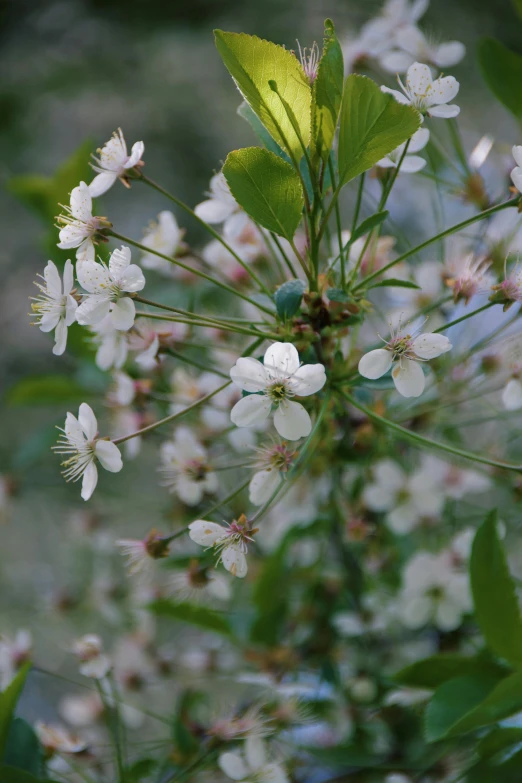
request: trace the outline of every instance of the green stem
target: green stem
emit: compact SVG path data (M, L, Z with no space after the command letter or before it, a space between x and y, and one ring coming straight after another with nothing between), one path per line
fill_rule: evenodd
M133 296L133 300L138 302L174 313L193 319L203 320L218 324L222 322L225 325L236 324L252 324L252 319L234 318L228 318L222 320L216 316L207 316L195 313L176 307L170 306L147 299L139 295ZM258 322L261 323L265 326L265 322Z
M199 321L194 319L151 313L144 311L136 311L136 317L142 317L166 321L170 321L176 323L183 323L204 328L214 328L229 332L279 340L279 335L267 332L262 334L258 331L235 325L223 322L213 322L209 320Z
M471 317L484 311L495 305L497 303L489 302L481 307L458 318L434 330L433 329L433 334L442 332L455 325L466 320Z
M231 501L245 489L251 481L250 475L246 481L245 481L238 487L222 500L204 512L200 518L205 519L210 515L222 507L226 505Z
M399 263L434 243L474 223L487 218L493 214L507 208L517 206L521 197L518 196L514 198L490 208L446 229L415 247L410 249L400 256L362 280L353 290L356 291L366 286L369 282Z
M197 361L191 358L185 356L169 348L165 352L170 356L205 372L210 372L214 374L224 378L228 378L227 374L219 370L213 368L206 365L202 362Z
M522 472L522 466L490 459L447 444L438 442L407 429L381 416L365 406L348 393L338 389L339 392L347 402L355 407L362 412L372 420L382 425L396 433L401 439L405 439L429 448L434 448L468 460L498 468L520 472Z
M125 783L125 775L123 755L120 738L119 711L107 702L106 695L101 685L100 681L96 680L96 686L101 700L107 714L107 718L109 723L109 727L114 744L116 766L118 773L118 779L119 783ZM112 690L112 680L111 682L111 692Z
M336 225L341 266L341 286L344 291L346 285L346 274L344 250L342 240L342 230L339 203L337 200L335 207ZM333 190L336 190L336 183L334 169L330 155L328 158L328 166Z
M287 255L276 234L272 232L271 235L272 239L276 245L286 265L289 270L291 275L295 278L298 276L296 271ZM301 256L297 253L297 257L303 269L306 273Z

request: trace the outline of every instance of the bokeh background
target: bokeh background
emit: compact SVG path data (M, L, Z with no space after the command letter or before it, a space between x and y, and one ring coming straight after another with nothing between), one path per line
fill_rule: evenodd
M86 616L66 621L52 606L73 603L87 585L93 610L112 587L103 582L103 568L91 573L81 553L87 520L77 514L85 510L76 487L68 487L59 476L58 462L48 451L69 402L46 404L43 398L24 405L23 394L12 393L25 378L55 373L83 377L95 398L102 386L99 376L73 357L52 357L49 338L30 325L28 296L32 295L35 275L43 269L57 235L50 219L46 227L20 194L19 177L33 175L48 177L83 144L94 151L120 125L129 143L145 140L147 173L191 205L201 200L210 176L231 149L255 143L250 129L236 113L240 98L215 50L212 32L214 27L257 34L292 48L297 37L303 45L321 41L324 17L333 18L340 38L353 34L381 5L373 0L170 0L57 0L0 1L0 153L2 241L0 245L0 383L2 394L0 421L0 473L7 477L10 493L0 530L0 632L10 633L19 627L32 626L38 639L40 663L58 669L73 633L102 630L107 617ZM421 25L442 40L457 38L467 45L467 58L452 71L461 83L462 120L470 147L483 133L492 132L498 142L520 142L520 130L483 84L475 60L475 45L481 35L493 35L515 50L521 50L520 23L509 0L434 0ZM102 521L98 530L100 558L107 557L104 536L115 539L115 531L140 532L152 525L165 507L165 493L157 488L153 448L145 450L139 464L110 479L96 495L89 509ZM157 193L135 186L128 195L116 187L103 201L117 230L135 238L161 209L171 208ZM53 710L53 689L61 686L57 680L33 674L29 712L39 716ZM200 241L195 225L189 226L191 241Z

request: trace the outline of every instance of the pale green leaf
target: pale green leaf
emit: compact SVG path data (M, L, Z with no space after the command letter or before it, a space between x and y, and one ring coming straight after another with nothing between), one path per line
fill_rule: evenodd
M385 211L378 212L370 216L361 222L356 228L350 238L350 243L354 242L361 237L368 233L374 228L378 226L387 218L389 214L388 210L383 210Z
M384 280L374 284L370 286L368 290L377 287L399 287L413 289L420 289L421 287L417 284L411 281L393 278L388 278Z
M312 87L312 140L311 145L313 163L320 158L327 162L333 143L341 106L343 89L344 69L342 50L336 37L334 26L331 20L327 19L325 23L325 35L323 52L318 69L318 73Z

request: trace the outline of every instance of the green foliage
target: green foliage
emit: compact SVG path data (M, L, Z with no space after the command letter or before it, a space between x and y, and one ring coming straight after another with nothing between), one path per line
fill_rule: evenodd
M251 127L257 137L266 149L281 157L285 160L289 162L289 158L268 132L257 116L246 101L243 101L238 108L237 112Z
M390 95L382 92L378 86L368 77L352 74L345 81L341 113L339 141L339 179L342 186L374 165L383 157L410 138L420 125L420 115L412 107L400 104Z
M370 216L361 222L354 230L350 238L350 244L351 244L384 222L389 214L388 210L383 210L385 211L378 212Z
M167 599L158 599L148 605L149 610L158 617L163 617L197 626L229 637L233 637L233 632L229 622L224 616L205 607L183 602L179 603L174 602Z
M27 376L11 387L6 396L6 401L9 405L16 406L80 403L85 399L86 389L80 385L71 376L54 374L54 375Z
M274 299L278 315L282 319L290 318L297 313L300 307L303 295L307 287L304 281L296 279L288 281L278 288L274 295Z
M327 162L333 143L341 106L344 74L344 66L342 50L335 34L334 24L328 18L325 22L325 36L323 54L318 68L318 72L312 88L312 128L311 143L312 161L315 165L318 159Z
M479 64L484 80L497 99L518 119L522 119L522 56L510 50L499 41L493 38L487 37L479 41L477 51Z
M341 289L337 288L331 288L326 290L326 294L329 300L334 302L343 303L350 301L350 296L346 292Z
M8 732L3 762L9 766L28 773L38 778L42 777L43 771L43 760L41 747L37 737L32 727L26 721L18 717L14 717L11 721Z
M496 680L490 677L465 675L448 680L440 686L427 706L425 717L425 734L428 742L437 741L453 733L459 733L455 729L463 718L482 702L494 687Z
M302 141L306 148L310 139L311 107L311 87L298 60L291 52L280 46L268 41L242 33L233 33L216 30L215 35L217 49L242 95L278 145L299 160L303 155ZM277 92L270 86L269 82L276 82Z
M393 278L389 278L369 286L369 289L377 287L399 287L412 289L416 289L420 290L421 288L419 285L411 281Z
M441 653L418 661L404 668L394 675L394 680L405 686L432 689L436 688L448 680L458 677L468 675L472 676L501 677L509 673L509 670L492 661L485 657L468 657L455 653Z
M29 772L6 764L0 764L0 779L1 783L56 783L58 782L45 778L37 777Z
M301 219L304 199L299 177L291 165L283 160L274 153L258 147L251 147L231 152L228 156L223 167L223 173L234 197L252 219L270 231L291 240Z
M522 672L517 672L499 682L491 691L484 700L473 709L464 715L452 729L451 735L463 734L497 722L510 716L522 710ZM482 683L487 682L487 678L482 677Z
M514 583L510 575L503 550L498 537L496 522L496 512L491 512L478 530L474 540L470 564L470 577L475 609L475 616L488 645L494 652L516 666L522 665L522 622Z
M3 759L7 746L7 739L15 709L23 689L31 665L28 661L20 669L10 684L0 695L0 759Z

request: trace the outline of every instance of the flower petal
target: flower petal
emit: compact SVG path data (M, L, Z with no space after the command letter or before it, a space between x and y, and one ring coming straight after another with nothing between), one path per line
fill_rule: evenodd
M425 386L425 377L421 366L417 362L402 358L400 363L396 364L392 372L392 376L397 390L403 397L417 397L421 395Z
M78 280L83 288L90 294L106 294L107 290L110 286L112 282L108 270L103 265L93 261L85 260L77 265L76 271Z
M63 295L69 295L74 287L74 266L68 258L65 263L64 267L63 276Z
M108 191L116 181L117 177L117 172L111 171L105 171L96 175L89 185L89 193L92 198L96 198L102 195Z
M265 744L261 738L253 735L248 735L245 744L245 758L251 770L256 771L261 770L267 763Z
M84 501L89 500L93 493L96 487L98 479L98 472L96 466L92 460L87 466L83 475L81 496Z
M246 576L248 569L246 557L239 547L238 545L232 544L223 549L221 556L221 560L226 570L230 572L234 577L243 578Z
M127 331L133 326L136 312L134 301L128 297L122 297L112 305L111 314L112 323L115 329L122 331Z
M522 145L514 145L512 148L512 153L517 166L522 167Z
M146 281L143 273L139 266L132 263L124 272L120 279L120 285L122 290L131 293L135 293L140 291L144 288Z
M429 140L430 135L430 131L425 128L421 128L415 132L411 138L410 143L408 147L408 154L412 154L420 151L425 147Z
M446 118L453 118L457 116L460 112L460 107L456 105L452 104L450 105L443 105L431 106L428 113L431 117Z
M299 403L287 400L279 405L274 416L274 424L277 431L282 437L292 441L309 435L311 431L312 427L310 416L304 407Z
M506 410L517 410L522 408L522 385L518 379L511 379L502 391L502 404Z
M144 141L135 142L131 150L131 153L128 159L124 165L125 169L133 168L141 159L144 153Z
M241 756L237 753L229 752L221 753L218 759L218 765L224 774L231 779L240 781L246 778L248 774L248 770Z
M189 525L189 537L197 544L206 547L211 547L221 538L226 534L226 529L220 525L216 523L203 520L196 520Z
M264 365L266 370L274 377L288 377L294 374L299 368L299 355L295 347L292 343L274 342L266 351L264 357Z
M432 76L431 71L428 65L417 62L415 62L408 68L406 80L406 87L417 97L424 97L431 87L432 83ZM445 102L443 101L433 101L436 102Z
M294 393L299 396L308 396L321 390L326 382L325 368L321 363L302 365L294 374L290 379L290 385Z
M234 424L239 427L248 427L263 423L269 415L271 410L271 403L268 397L264 395L249 395L239 400L232 409L231 414L231 419Z
M237 360L235 365L230 369L230 376L233 382L241 389L248 392L259 392L266 388L268 381L266 372L262 363L252 357L242 357Z
M120 249L115 249L112 253L110 257L108 266L110 275L113 281L119 281L125 271L130 264L131 260L131 251L129 247L122 245Z
M96 442L95 452L97 457L101 464L107 471L115 473L121 471L123 466L121 454L116 444L110 441L100 440Z
M56 299L62 296L62 282L56 265L50 260L49 260L44 270L44 276L49 294Z
M359 362L358 369L359 373L364 377L370 379L376 379L381 377L388 371L392 364L393 358L392 352L385 349L376 349L364 355Z
M510 175L513 183L519 192L522 192L522 168L517 166L512 170Z
M413 350L418 357L424 359L433 359L452 349L452 344L446 336L436 333L423 333L416 337L412 342L412 346Z
M91 407L85 403L80 404L78 420L84 434L88 441L93 440L97 434L98 426L96 417Z
M402 163L400 171L403 173L415 173L419 171L424 168L426 164L426 160L419 156L415 155L406 155Z
M392 95L397 102L404 105L409 105L410 101L403 93L393 89L381 85L381 91L388 94Z
M92 217L92 199L89 191L89 187L82 181L79 186L75 187L71 192L70 197L70 207L72 216L78 220L86 222Z
M78 448L85 446L85 437L81 426L77 418L69 412L67 412L64 428L66 438L70 443Z
M458 41L450 41L441 44L437 47L433 57L434 64L441 68L452 66L457 64L465 57L466 51L464 44Z
M237 208L237 205L216 199L209 199L198 204L194 209L195 214L202 220L210 224L215 224L220 223L227 219Z
M105 295L92 295L83 301L76 311L76 319L80 325L87 325L94 326L98 324L109 314L110 306L110 301Z
M273 469L268 470L262 470L255 473L250 482L249 487L249 496L250 502L257 506L261 505L267 501L275 491L281 482L281 477L278 470Z
M429 107L435 105L446 104L454 98L458 94L459 88L459 82L452 76L441 77L433 82L426 95L426 105Z
M62 317L59 321L56 327L55 334L55 344L52 351L54 355L61 355L64 353L66 346L68 329L65 321Z

